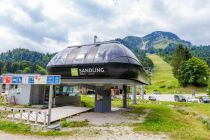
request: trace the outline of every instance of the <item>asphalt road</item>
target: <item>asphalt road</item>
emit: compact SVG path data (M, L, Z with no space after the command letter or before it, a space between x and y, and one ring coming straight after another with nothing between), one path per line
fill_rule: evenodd
M174 96L175 94L162 94L158 95L152 94L148 94L144 96L146 97L145 98L147 101L149 96L152 96L157 97L155 98L159 101L174 101ZM187 98L192 97L192 94L176 94L177 95L182 95ZM196 97L205 96L207 95L205 94L197 94Z
M157 101L169 101L174 102L175 100L174 99L174 95L182 95L187 98L192 97L192 94L146 94L145 96L144 94L144 99L147 100L148 100L149 95L150 96L154 96L155 97ZM195 97L206 96L208 95L206 94L196 94ZM139 95L136 96L137 100L141 100L141 96ZM121 98L122 100L122 95L116 95L116 98ZM131 100L133 97L133 95L130 95Z

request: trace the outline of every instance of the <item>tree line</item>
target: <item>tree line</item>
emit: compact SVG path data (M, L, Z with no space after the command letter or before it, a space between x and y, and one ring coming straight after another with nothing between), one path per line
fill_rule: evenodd
M183 47L187 48L191 55L199 58L207 62L207 63L210 68L210 45L208 46L193 46L189 47L185 46ZM172 56L176 49L177 45L173 44L169 44L169 46L164 49L158 49L150 48L146 51L149 53L155 53L161 56L164 60L170 64L171 64L172 60Z
M55 54L51 54L47 53L46 54L34 51L31 51L27 49L19 48L17 49L13 49L12 51L8 51L0 54L0 74L8 73L25 74L29 73L34 74L40 74L44 75L47 74L46 69L46 67L48 63ZM140 50L136 51L132 51L134 52L136 56L145 68L145 69L150 70L154 67L153 62L147 57L145 52Z
M41 53L34 51L30 51L27 49L17 48L19 49L13 49L12 51L8 51L0 54L0 72L1 74L8 73L12 73L23 74L30 73L43 74L43 75L47 74L46 69L45 69L47 64L50 60L55 54L51 54L47 53L48 54Z

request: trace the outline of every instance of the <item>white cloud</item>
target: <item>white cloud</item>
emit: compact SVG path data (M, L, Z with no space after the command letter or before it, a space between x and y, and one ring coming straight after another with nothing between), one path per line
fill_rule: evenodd
M93 43L93 35L97 35L101 41L105 40L109 40L130 35L143 36L154 31L160 30L172 32L184 39L198 45L201 44L210 44L210 13L210 2L206 0L199 1L195 0L178 0L174 1L162 0L103 0L105 1L97 0L75 0L71 1L67 0L38 0L30 1L20 0L16 1L8 0L2 0L0 3L0 41L1 45L0 52L17 47L25 47L34 50L49 52L55 52L60 50L69 45L88 43Z

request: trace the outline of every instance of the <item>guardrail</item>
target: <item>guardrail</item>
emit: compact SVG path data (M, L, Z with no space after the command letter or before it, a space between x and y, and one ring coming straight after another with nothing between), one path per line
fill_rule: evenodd
M20 108L4 107L0 107L0 119L5 119L9 120L16 121L24 122L28 124L43 125L47 125L48 115L46 111L37 110L27 109Z

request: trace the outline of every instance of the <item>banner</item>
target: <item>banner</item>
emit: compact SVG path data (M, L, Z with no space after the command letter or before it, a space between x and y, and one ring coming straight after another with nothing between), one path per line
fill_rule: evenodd
M30 76L22 75L15 75L11 76L1 76L0 79L0 84L60 84L61 82L61 76L59 75L43 75L45 76L37 75L28 75Z

